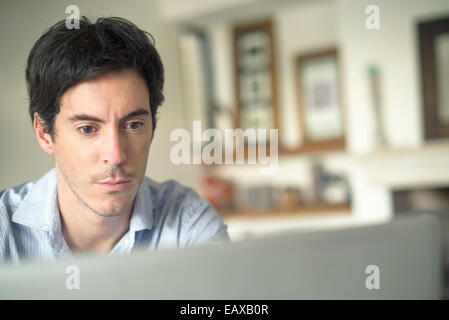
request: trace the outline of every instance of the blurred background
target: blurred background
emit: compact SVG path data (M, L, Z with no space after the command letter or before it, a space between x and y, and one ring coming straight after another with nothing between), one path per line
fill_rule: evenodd
M65 12L67 5L78 5L81 14L93 19L103 16L125 17L153 35L166 69L165 103L160 109L158 126L150 153L147 176L159 181L174 179L194 188L214 205L227 223L232 240L236 241L259 235L296 229L309 231L386 222L400 215L431 213L439 216L447 243L449 208L449 2L444 0L214 0L114 1L0 1L0 109L0 190L39 177L53 166L53 160L41 150L36 142L29 117L24 73L28 54L32 46L46 28L69 15ZM232 129L236 128L279 129L278 171L271 175L260 175L259 164L208 165L204 164L176 165L170 161L170 150L176 143L169 140L173 129L184 128L192 133L193 120L201 120L202 128ZM247 139L245 155L254 149L253 141ZM204 146L208 141L196 141Z

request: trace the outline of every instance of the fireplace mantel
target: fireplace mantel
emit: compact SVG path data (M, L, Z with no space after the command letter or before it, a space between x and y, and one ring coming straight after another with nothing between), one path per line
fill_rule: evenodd
M392 188L401 188L427 186L440 186L449 185L449 144L446 140L444 143L437 142L429 143L418 148L408 149L379 149L369 154L358 156L360 162L368 178L372 183Z

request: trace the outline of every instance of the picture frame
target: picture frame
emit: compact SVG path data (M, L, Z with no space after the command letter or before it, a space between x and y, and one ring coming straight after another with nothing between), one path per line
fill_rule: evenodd
M417 24L419 42L422 96L425 140L449 138L449 39L449 16L422 22Z
M234 60L235 78L236 108L235 127L245 129L251 128L258 129L265 129L278 128L278 116L275 63L275 55L274 50L272 24L271 20L262 20L247 24L235 26L233 31L234 43Z
M345 149L343 112L341 104L340 79L338 60L338 52L336 48L331 48L310 53L302 54L296 57L295 62L295 77L298 108L300 133L302 137L302 142L301 151L315 151L333 149Z

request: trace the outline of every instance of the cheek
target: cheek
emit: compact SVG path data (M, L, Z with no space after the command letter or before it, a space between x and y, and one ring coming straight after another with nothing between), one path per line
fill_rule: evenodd
M133 141L130 141L128 151L134 161L139 162L145 162L144 160L147 158L149 150L151 140L148 138L144 138L142 139L137 139Z
M83 171L83 167L86 167L94 161L98 157L99 147L94 144L90 143L86 143L72 137L66 135L57 145L55 149L55 156L60 162L62 161L66 167L70 167L74 170L78 172Z

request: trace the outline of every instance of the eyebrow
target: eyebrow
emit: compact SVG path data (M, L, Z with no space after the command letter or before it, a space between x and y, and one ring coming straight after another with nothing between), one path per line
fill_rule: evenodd
M73 122L78 121L92 121L101 123L105 123L105 121L96 117L86 114L77 114L79 115L74 115L69 118L68 120ZM145 115L149 115L149 111L145 109L138 109L136 110L131 112L126 115L119 120L120 124L121 123L127 119L134 116Z

